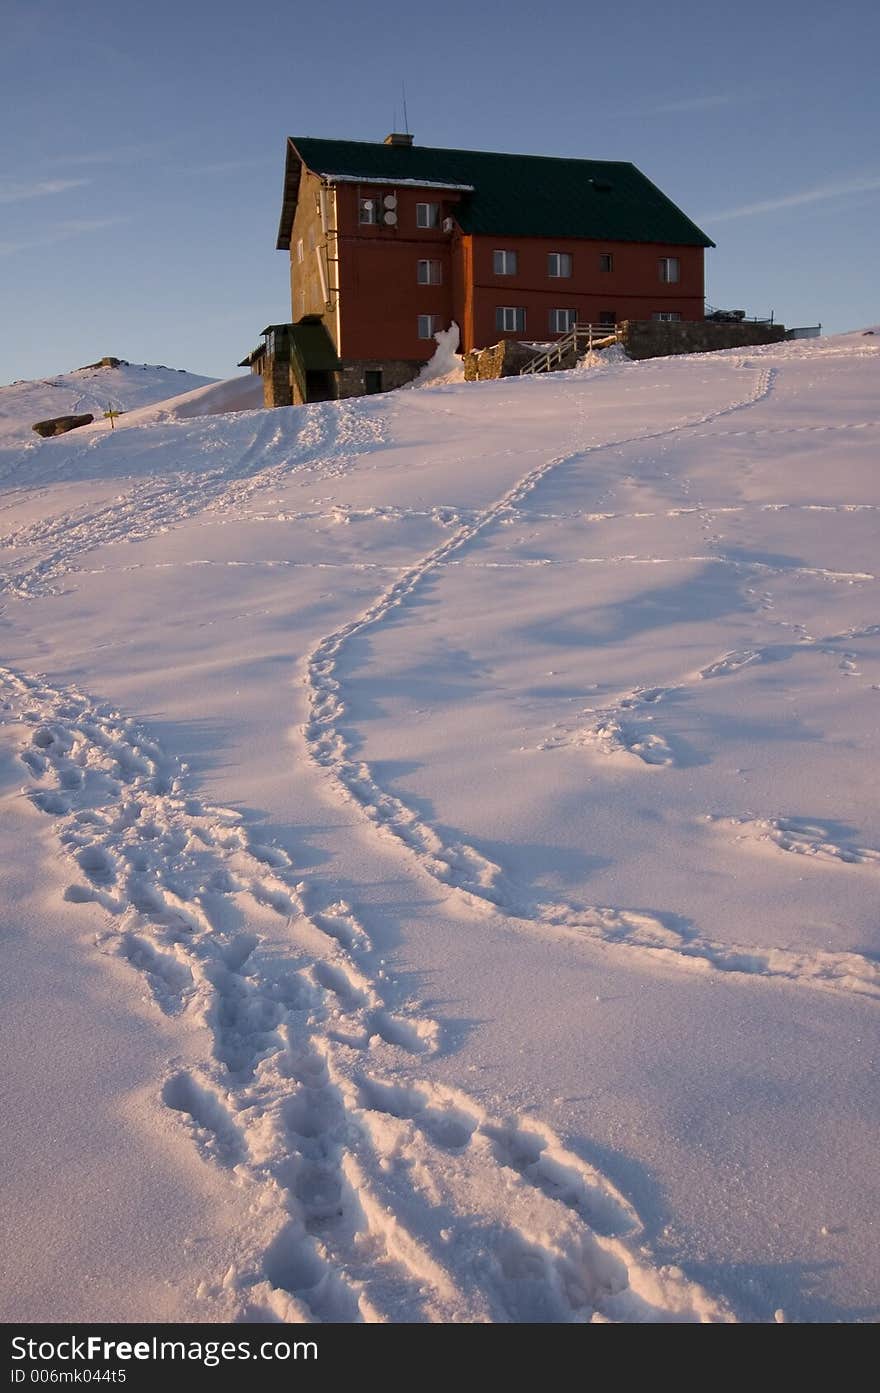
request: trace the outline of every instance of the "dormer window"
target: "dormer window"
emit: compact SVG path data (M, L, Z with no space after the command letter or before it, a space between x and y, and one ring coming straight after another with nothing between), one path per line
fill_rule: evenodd
M378 200L374 197L359 198L359 223L363 225L374 225L378 223Z
M435 228L440 226L440 203L416 203L416 223L418 228Z

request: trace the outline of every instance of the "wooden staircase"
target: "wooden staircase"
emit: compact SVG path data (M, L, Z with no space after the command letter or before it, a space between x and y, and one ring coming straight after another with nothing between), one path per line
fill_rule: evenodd
M541 350L521 368L520 375L548 372L573 367L581 356L587 352L606 348L620 341L617 325L598 325L577 323L570 332L553 344L549 350Z

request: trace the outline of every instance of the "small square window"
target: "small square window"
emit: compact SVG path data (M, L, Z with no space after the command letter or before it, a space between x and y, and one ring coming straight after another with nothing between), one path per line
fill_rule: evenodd
M378 223L378 200L374 197L359 198L359 224L374 225Z
M418 260L417 265L417 283L423 285L440 285L442 281L442 268L440 260Z
M558 308L549 310L549 326L550 332L563 334L571 331L577 321L577 312L573 309Z
M599 318L598 322L601 327L613 327L617 323L615 310L604 310L599 312Z
M675 283L679 281L680 277L680 265L679 258L674 257L659 258L658 265L659 278L661 282L668 283Z
M370 369L366 369L364 375L365 393L369 395L382 392L383 388L383 377L382 370Z
M548 254L548 275L552 278L569 278L572 274L572 255L565 253L552 252Z
M440 226L440 203L416 203L416 223L418 228L434 228Z
M517 332L521 333L525 331L526 317L526 309L519 307L497 307L496 312L496 330L503 332Z
M418 335L419 339L430 340L440 328L440 318L436 315L418 315Z
M493 255L493 274L498 275L517 275L517 252L506 250L494 250Z
M613 259L613 254L609 253L599 254L599 268L600 272L612 272L614 268Z

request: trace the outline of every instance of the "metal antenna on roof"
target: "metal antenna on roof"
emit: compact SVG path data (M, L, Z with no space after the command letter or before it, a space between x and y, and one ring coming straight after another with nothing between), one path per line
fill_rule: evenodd
M409 129L407 110L405 85L405 81L402 81L402 94L403 104L404 126L404 130L406 134L410 134Z

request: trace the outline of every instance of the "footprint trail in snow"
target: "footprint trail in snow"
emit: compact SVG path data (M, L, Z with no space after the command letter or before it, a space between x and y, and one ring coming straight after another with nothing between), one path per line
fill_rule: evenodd
M236 811L206 804L189 789L187 773L130 719L76 691L0 668L2 719L18 722L27 797L51 818L74 873L66 898L101 905L110 924L99 942L141 974L161 1011L188 1014L207 1029L213 1056L204 1067L169 1067L160 1099L188 1128L206 1163L222 1168L250 1194L255 1227L226 1274L206 1274L201 1293L227 1319L295 1321L726 1321L730 1313L677 1269L658 1266L644 1246L638 1216L612 1183L571 1151L542 1122L493 1117L465 1092L422 1078L417 1065L440 1048L439 1026L401 996L350 904L317 902L280 847L260 840Z
M543 481L559 469L609 448L605 443L578 446L533 468L481 513L465 518L437 547L406 569L357 617L323 638L307 657L304 682L310 711L302 732L312 760L329 773L339 794L359 807L379 832L402 843L427 873L481 912L502 913L507 921L593 942L605 949L693 971L735 972L790 982L796 986L852 993L880 1000L880 966L858 952L805 951L713 941L694 929L683 929L675 916L616 906L556 903L532 895L495 863L464 841L448 842L408 804L380 786L368 763L357 757L344 729L345 705L341 664L349 642L392 617L439 568L455 562L456 555L482 534L516 514ZM649 725L652 708L673 690L659 687L635 690L615 707L595 714L579 738L605 754L632 757L658 767L674 765L676 754L664 737ZM754 374L750 388L741 399L698 418L680 421L665 429L614 442L614 446L672 436L751 407L767 398L773 390L776 370L744 360L738 366ZM766 656L757 650L743 655L729 654L697 675L700 680L728 674L740 665Z

